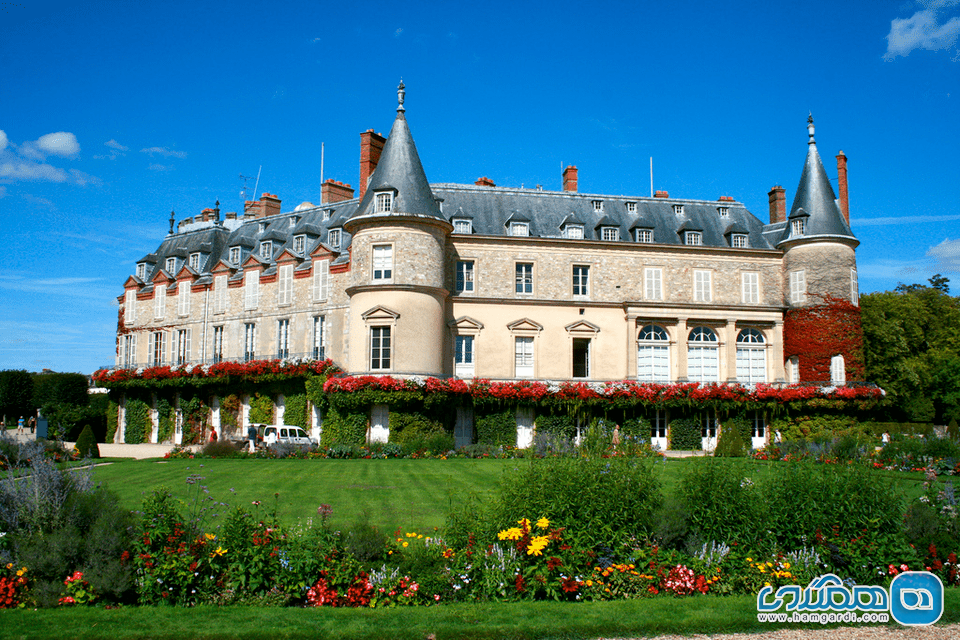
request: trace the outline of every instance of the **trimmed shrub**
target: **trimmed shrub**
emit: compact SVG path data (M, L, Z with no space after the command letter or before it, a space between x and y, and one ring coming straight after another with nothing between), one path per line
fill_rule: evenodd
M285 396L284 424L301 427L307 431L309 422L307 408L307 398L306 394L294 394Z
M128 399L126 403L126 426L124 436L124 442L127 444L137 444L144 443L149 423L149 408L147 404L141 400L137 399Z
M104 442L113 443L118 427L119 407L117 403L110 399L106 411L107 429Z
M275 408L274 403L271 397L255 393L249 400L250 411L249 412L249 421L252 423L257 423L274 424Z
M366 413L341 413L331 406L325 415L321 437L321 446L330 447L338 445L356 446L365 443L368 418Z
M75 447L80 457L84 458L88 457L98 459L101 457L98 445L94 436L93 431L89 425L84 427L76 441Z
M481 444L497 446L516 446L517 440L516 419L514 410L510 409L500 412L476 417L476 430L477 444Z
M713 453L714 457L744 457L747 452L747 448L739 429L733 421L729 421L720 431L717 445Z
M697 421L691 418L678 418L671 421L669 425L669 448L672 450L701 450L702 446L701 429Z

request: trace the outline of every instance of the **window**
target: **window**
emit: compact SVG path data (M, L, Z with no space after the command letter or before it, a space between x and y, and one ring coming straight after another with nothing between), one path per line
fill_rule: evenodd
M294 264L286 264L280 266L278 270L278 305L285 306L292 304L293 292L293 276Z
M214 277L214 314L222 314L226 312L228 295L228 277L225 275L219 275Z
M132 368L136 366L136 334L127 334L123 336L121 366L124 368Z
M334 209L330 208L323 210L323 221L327 221L330 220L334 212Z
M639 228L635 230L635 238L636 242L641 243L653 243L653 229L639 229Z
M381 192L375 194L375 213L384 213L392 211L393 203L393 192Z
M638 203L634 202L626 202L625 204L627 212L629 213L633 213L635 214L637 210L636 204Z
M184 316L188 316L190 312L191 294L191 282L180 282L178 285L178 315L182 317Z
M392 280L392 245L373 245L373 281L388 282Z
M330 274L329 267L329 259L325 259L314 262L313 285L313 293L314 301L323 301L327 299L329 295Z
M845 364L843 355L838 354L831 357L831 368L830 366L831 383L836 386L844 385L846 381L845 368Z
M454 233L459 234L472 234L472 221L468 219L454 219Z
M256 323L246 323L244 326L244 361L251 361L256 359Z
M299 216L290 216L288 219L288 226L290 227L294 227L298 223L300 219Z
M662 268L645 268L645 298L649 300L663 300L662 283Z
M590 346L591 340L588 338L573 338L572 343L572 354L573 358L572 365L572 378L589 378L589 364Z
M619 227L608 227L604 226L606 227L601 227L601 236L602 240L607 241L619 241Z
M371 370L388 370L391 366L391 327L371 327L371 333L370 352L371 356L370 365Z
M851 301L855 305L859 305L858 280L857 270L855 268L851 268L850 273Z
M712 272L706 271L694 270L694 300L700 302L711 302L712 298L711 283Z
M154 291L154 319L162 319L165 314L166 285L162 284L155 285Z
M290 319L279 319L277 325L277 359L285 359L289 357L289 339Z
M224 329L223 325L213 326L213 336L212 355L214 363L219 363L223 361L223 337Z
M684 241L685 245L698 246L702 245L702 233L694 231L686 231L684 237Z
M596 212L602 212L604 209L603 201L601 200L594 200L592 201L593 209Z
M456 292L470 292L474 291L474 261L457 261L456 270Z
M563 237L570 239L583 239L584 235L584 230L583 225L574 224L565 225L563 232Z
M533 377L534 371L533 337L515 337L515 375L517 378L528 377Z
M516 269L515 288L517 294L533 294L533 263L516 263Z
M510 236L524 237L529 236L529 224L525 222L512 222L510 225Z
M298 235L293 237L293 251L296 253L302 253L305 251L306 237L305 235Z
M718 339L715 333L709 327L697 327L690 331L688 339L688 379L692 382L706 383L719 381Z
M341 229L330 229L328 232L328 245L335 250L340 250L341 242Z
M736 374L738 382L742 384L753 384L766 382L765 340L761 332L755 329L748 328L740 331L737 338L736 355Z
M325 316L315 316L313 326L313 357L316 361L325 359L325 343L326 339L325 324Z
M173 335L174 341L173 345L174 357L174 362L177 366L186 364L190 361L191 345L191 329L179 329Z
M736 248L746 248L748 245L748 236L744 234L732 234L731 239L731 247Z
M175 257L171 257L166 259L165 265L165 269L170 276L175 275L176 259Z
M258 224L258 233L262 233L261 234L265 232L267 228L267 223L265 222L261 222L259 223Z
M652 443L661 448L666 448L667 444L667 411L663 409L658 409L651 412L648 416L651 424L651 437Z
M136 266L136 276L142 280L144 280L146 276L146 263L138 263Z
M573 268L573 295L576 297L585 297L589 295L589 266L581 265L575 265Z
M456 336L455 343L455 376L463 378L472 378L474 375L474 336Z
M263 241L260 245L260 249L259 254L262 259L267 260L271 260L273 253L273 246L272 241Z
M193 270L199 271L200 267L200 263L201 253L192 253L189 257L189 265Z
M798 271L794 271L789 273L790 302L793 304L799 304L805 301L806 288L805 279L805 271L802 270Z
M755 304L759 303L759 274L752 272L741 272L742 290L742 302L746 304Z
M229 248L229 262L235 265L239 265L241 258L241 247L237 246Z
M166 338L165 332L160 331L149 334L148 351L148 359L150 366L161 366L165 360Z
M244 279L244 310L250 310L257 309L259 305L259 280L260 272L256 270L245 272Z
M805 222L806 222L804 218L800 218L792 221L792 234L797 236L805 234Z
M795 356L790 358L789 358L786 364L786 371L788 382L792 384L800 382L800 375L799 358Z
M721 218L728 218L729 216L729 208L727 207L718 207L718 213Z
M132 289L125 292L124 315L124 326L133 326L136 322L136 302L137 292Z
M646 325L640 330L638 344L637 377L638 381L657 382L670 382L669 354L669 341L667 332L661 327L657 325Z
M674 204L673 208L675 215L682 215L684 212L684 206L679 204Z
M705 412L698 415L697 419L701 427L701 435L702 439L712 439L717 437L717 421L715 416L710 412ZM706 450L707 447L706 442L703 445Z

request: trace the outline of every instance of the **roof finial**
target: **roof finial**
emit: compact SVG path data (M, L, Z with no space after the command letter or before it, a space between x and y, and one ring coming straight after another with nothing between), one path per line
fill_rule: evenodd
M403 105L405 97L405 86L403 82L401 77L400 83L398 87L398 104L397 113L403 113L405 110Z
M808 144L812 145L815 144L814 135L815 128L814 125L814 120L811 111L808 117L808 124L807 126L809 138Z
M169 234L173 234L174 232L175 216L174 210L171 210L171 213L169 221L170 225Z

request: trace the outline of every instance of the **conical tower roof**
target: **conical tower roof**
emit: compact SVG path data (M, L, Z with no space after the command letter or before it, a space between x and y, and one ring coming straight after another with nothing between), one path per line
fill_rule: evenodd
M398 88L398 98L399 102L396 118L382 151L376 168L371 177L365 193L351 220L366 217L408 215L427 217L445 220L435 199L422 166L415 144L406 120L403 104L405 91L402 81ZM375 193L389 190L396 193L390 211L377 213L375 207Z
M818 152L814 138L813 116L808 117L808 151L804 167L789 216L788 221L778 244L803 239L840 238L857 241L840 210L833 190ZM793 219L806 218L803 235L793 234Z

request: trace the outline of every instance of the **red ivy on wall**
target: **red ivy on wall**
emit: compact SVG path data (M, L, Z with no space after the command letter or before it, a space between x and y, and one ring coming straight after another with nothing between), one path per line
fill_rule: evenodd
M789 310L785 313L783 330L785 358L798 357L801 381L821 382L831 380L831 360L834 355L843 354L847 381L864 380L863 336L861 325L860 308L844 299L824 296L821 304Z

